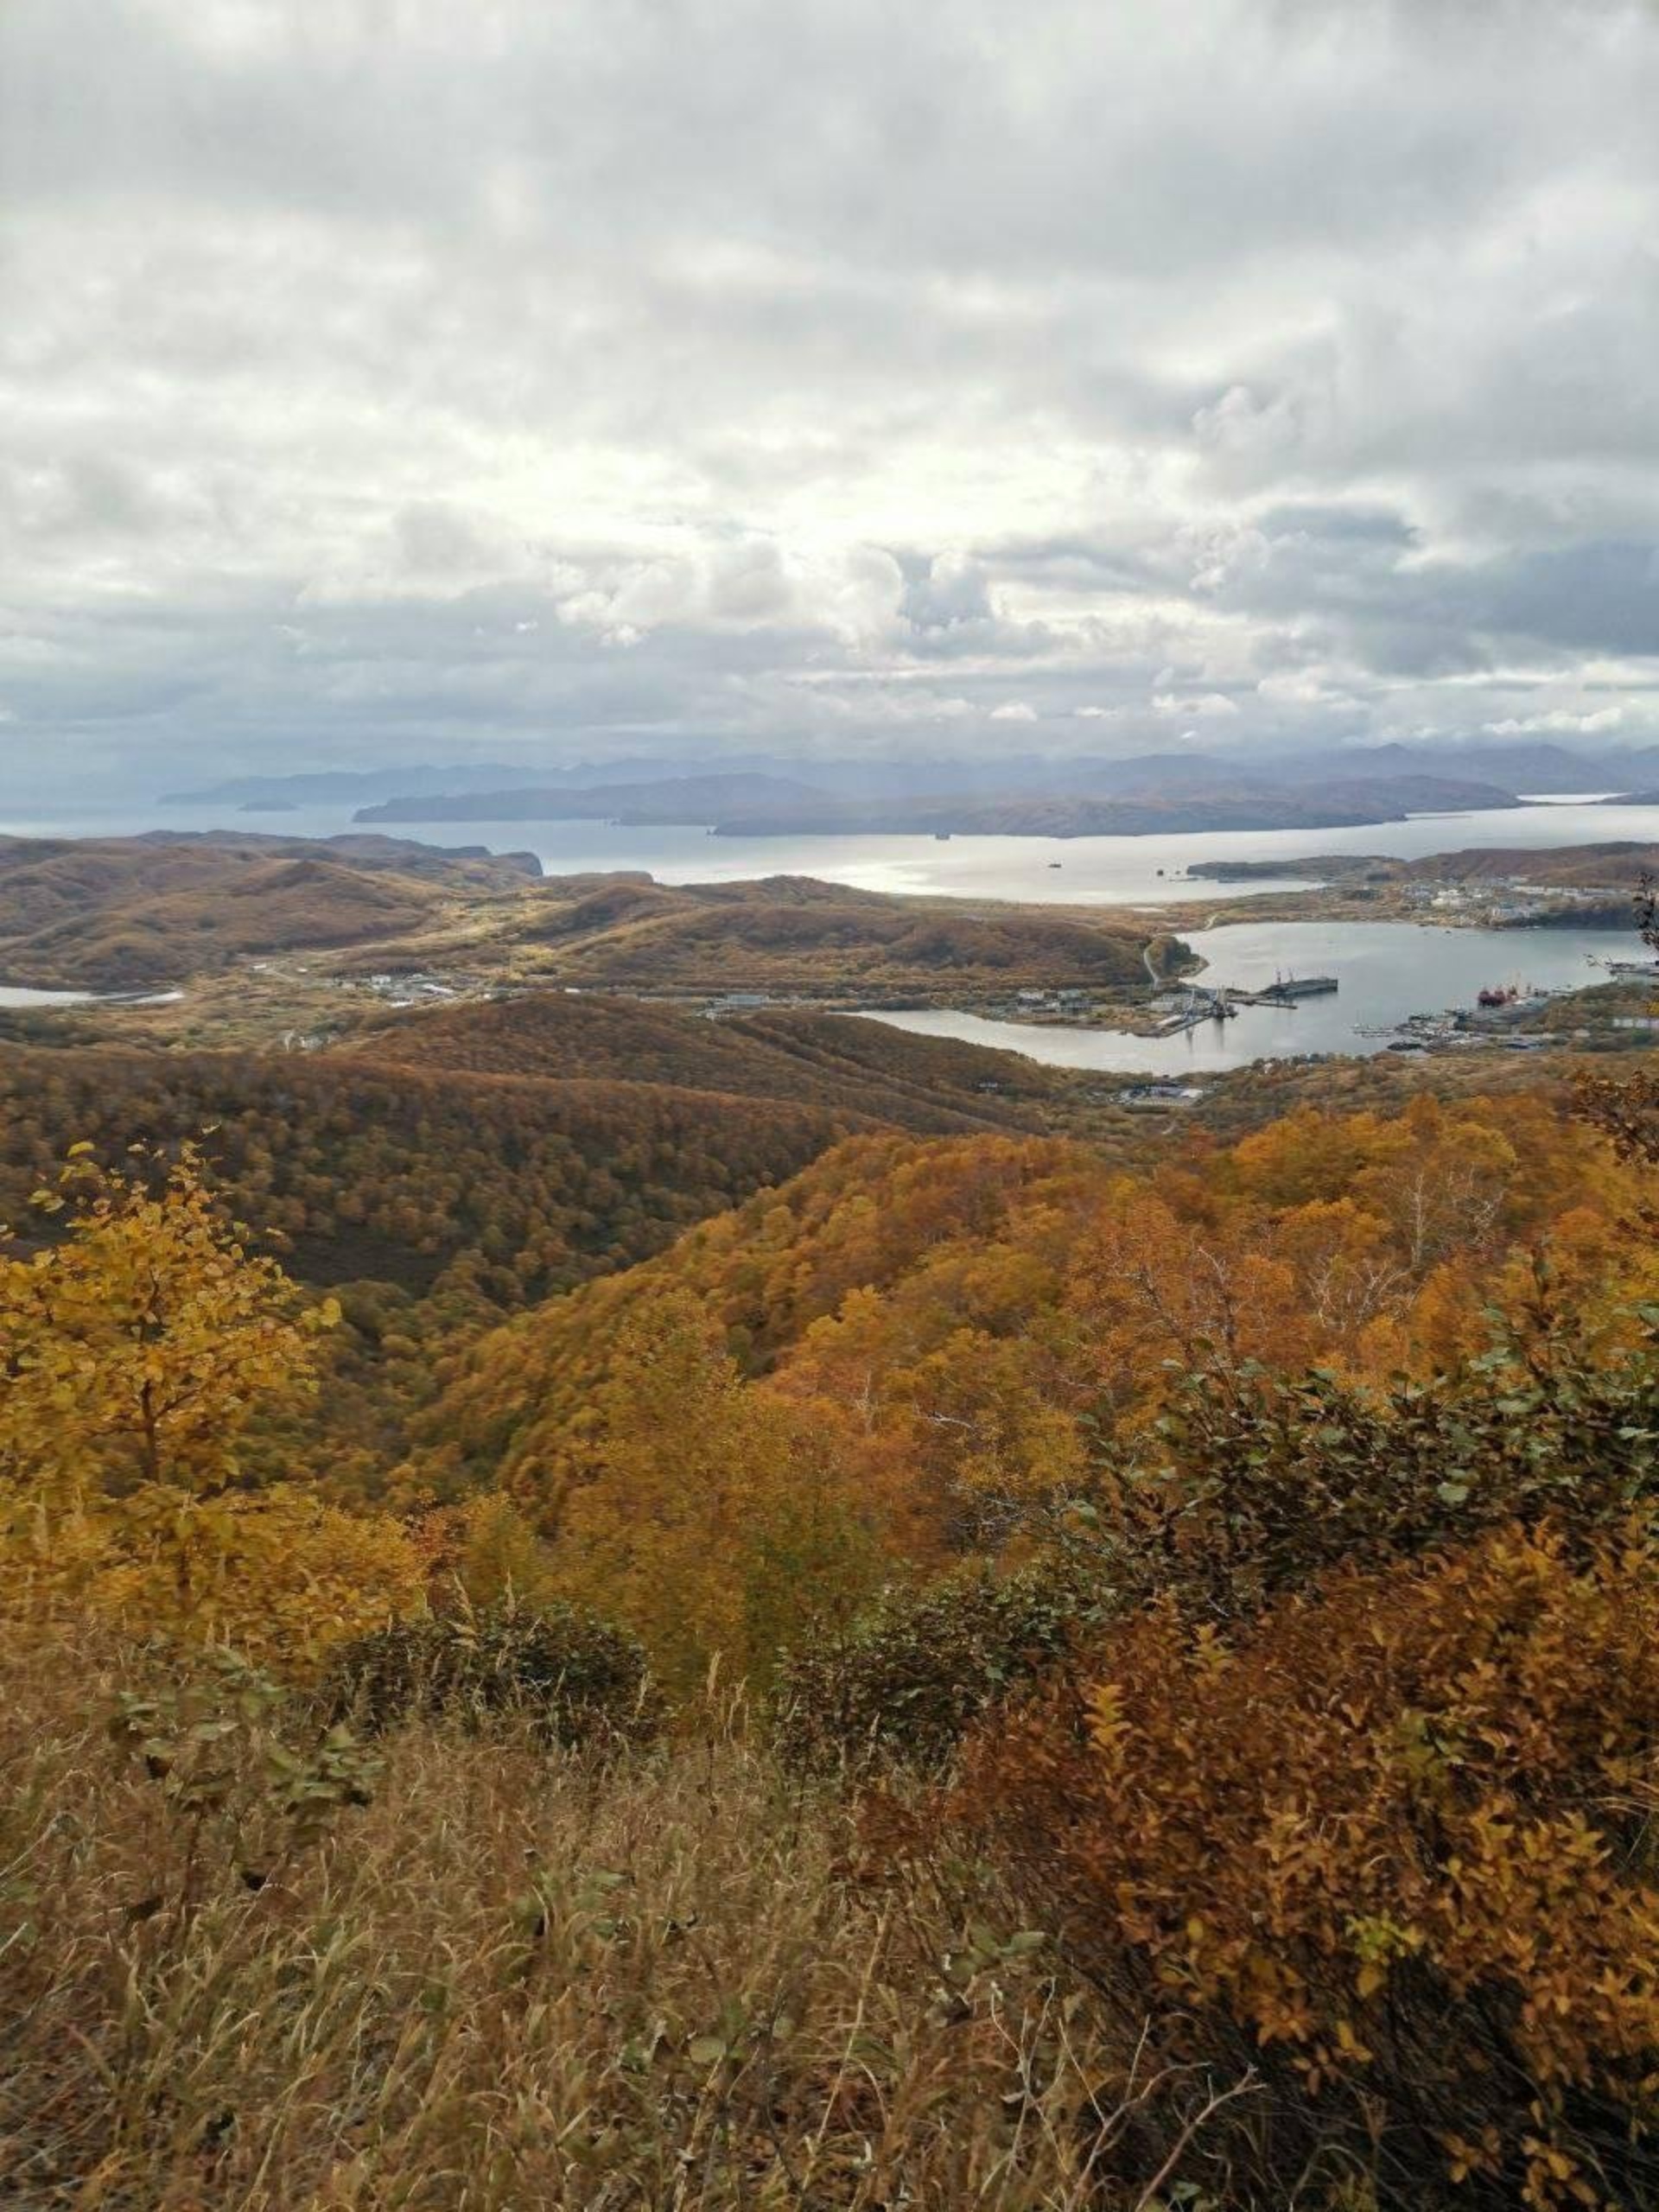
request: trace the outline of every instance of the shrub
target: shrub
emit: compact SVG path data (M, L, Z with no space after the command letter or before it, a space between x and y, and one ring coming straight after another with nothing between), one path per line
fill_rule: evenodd
M1465 1551L1377 1571L1345 1570L1274 1608L1231 1642L1162 1603L1105 1637L1090 1688L1055 1694L973 1746L956 1802L1004 1865L1031 1912L1128 2022L1149 2018L1151 2046L1166 2064L1233 2078L1254 2065L1262 2087L1230 2150L1224 2201L1262 2205L1356 2201L1311 2177L1363 2172L1379 2204L1648 2206L1659 2190L1659 1903L1652 1822L1659 1807L1659 1543L1633 1524L1575 1554L1556 1534L1492 1530Z
M291 1724L302 1710L276 1681L227 1647L200 1650L165 1643L130 1651L157 1670L145 1687L118 1691L107 1722L111 1738L158 1794L161 1819L150 1821L152 1891L137 1907L137 1916L189 1918L215 1864L232 1863L247 1889L255 1892L325 1841L345 1808L367 1807L384 1766L379 1752L358 1742L350 1727L339 1721L319 1736L294 1734Z
M326 1691L333 1712L353 1716L367 1727L380 1731L419 1714L458 1716L475 1726L498 1717L520 1714L565 1746L649 1739L660 1725L659 1704L648 1676L644 1649L630 1633L577 1608L557 1604L530 1608L508 1600L480 1609L423 1616L358 1638L337 1652Z
M1252 1364L1216 1364L1185 1379L1171 1410L1146 1439L1100 1471L1101 1515L1111 1530L1109 1573L1120 1589L1144 1599L1168 1595L1192 1618L1235 1622L1342 1563L1382 1562L1470 1541L1491 1527L1553 1516L1586 1536L1616 1523L1652 1488L1659 1454L1659 1313L1643 1308L1628 1314L1629 1352L1611 1363L1584 1335L1544 1277L1529 1309L1490 1351L1446 1375L1374 1389L1322 1371L1287 1378Z
M947 1762L968 1727L990 1706L1065 1661L1077 1632L1094 1617L1071 1562L1057 1559L1001 1575L983 1569L963 1572L926 1588L890 1590L846 1632L823 1633L803 1642L780 1667L775 1700L777 1745L786 1764L818 1770L884 1758L925 1767Z

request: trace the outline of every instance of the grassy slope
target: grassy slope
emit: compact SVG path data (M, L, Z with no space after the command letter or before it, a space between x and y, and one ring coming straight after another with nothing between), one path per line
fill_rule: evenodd
M1093 2097L1128 2061L1072 2011L1046 1949L989 1961L947 1996L939 1969L969 1919L1007 1937L1018 1923L986 1878L962 1869L950 1893L861 1882L851 1809L789 1788L730 1714L709 1713L706 1739L613 1769L422 1727L393 1740L389 1770L367 1809L345 1811L321 1848L288 1859L257 1810L207 1821L194 1909L180 1909L188 1827L136 1763L123 1764L103 1726L118 1684L97 1649L28 1642L0 1654L0 2007L9 2029L0 2114L8 2200L34 2207L199 2208L199 2212L380 2212L391 2205L504 2212L531 2205L714 2212L872 2212L899 2203L1074 2212L1101 2202L1088 2162L1106 2120ZM232 1805L258 1798L255 1756L231 1741Z
M438 903L439 892L426 881L318 857L280 858L209 846L149 846L133 841L43 849L0 847L0 971L9 982L52 988L122 989L170 984L188 975L223 968L245 955L300 947L342 945L403 933L429 922Z

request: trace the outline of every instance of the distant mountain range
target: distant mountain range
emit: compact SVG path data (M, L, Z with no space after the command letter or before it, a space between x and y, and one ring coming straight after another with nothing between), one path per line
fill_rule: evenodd
M1310 750L1261 756L1178 750L1122 757L826 760L759 753L737 757L642 756L602 764L563 762L526 774L494 763L240 779L174 796L168 804L275 814L306 805L339 807L359 824L521 823L588 819L626 825L696 825L724 836L1015 835L1059 837L1339 828L1395 821L1410 815L1513 809L1530 794L1633 793L1632 804L1659 804L1659 748L1612 752L1522 739L1482 744L1438 741Z
M697 824L727 836L883 834L1080 836L1174 834L1216 830L1322 829L1397 820L1409 814L1510 808L1522 802L1506 787L1468 779L1403 774L1320 781L1313 789L1230 771L1228 779L1165 775L1160 766L1111 779L1115 790L1006 788L999 791L850 798L798 781L754 772L671 779L652 784L403 797L358 810L359 823L531 822L589 817L632 824Z
M1434 778L1399 777L1325 782L1318 791L1295 791L1247 779L1210 790L1115 797L1065 794L883 802L870 806L829 800L815 807L755 810L720 821L715 828L724 835L926 833L936 835L997 835L1059 837L1168 835L1230 830L1315 830L1384 823L1411 815L1514 808L1522 804L1513 793L1497 785Z
M1516 739L1486 742L1442 741L1243 753L1172 750L1127 756L817 757L801 752L715 755L687 750L607 760L397 766L361 771L248 776L167 795L163 804L259 810L306 805L369 807L387 802L516 795L589 794L753 779L785 784L842 799L1073 797L1161 799L1201 793L1236 794L1243 789L1300 789L1412 776L1497 786L1511 793L1651 791L1659 786L1659 747L1618 750Z
M615 820L632 824L705 823L728 814L807 809L831 803L822 791L799 781L757 773L738 772L633 784L609 784L584 788L531 788L429 797L404 796L359 810L353 819L361 823L474 820L521 823L562 819Z

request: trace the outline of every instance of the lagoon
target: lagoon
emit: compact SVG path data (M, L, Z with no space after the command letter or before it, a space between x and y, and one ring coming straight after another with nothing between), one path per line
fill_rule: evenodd
M1385 1049L1389 1039L1359 1033L1392 1027L1414 1013L1472 1007L1481 987L1515 984L1554 989L1580 988L1607 979L1596 962L1640 954L1630 931L1452 929L1404 923L1246 923L1186 932L1185 940L1205 960L1203 982L1257 989L1283 975L1334 974L1339 992L1281 1007L1246 1007L1225 1022L1209 1022L1171 1038L1140 1037L1116 1031L1001 1021L947 1010L929 1009L869 1015L909 1031L1020 1052L1033 1059L1058 1066L1166 1076L1221 1071L1262 1060L1316 1053L1367 1055Z

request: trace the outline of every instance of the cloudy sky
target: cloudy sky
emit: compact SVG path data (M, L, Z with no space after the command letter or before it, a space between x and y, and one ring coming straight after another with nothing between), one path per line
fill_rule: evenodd
M1659 742L1659 10L1617 0L4 0L0 8L0 755L12 779L177 780L180 769L709 750L1124 750L1522 731Z

